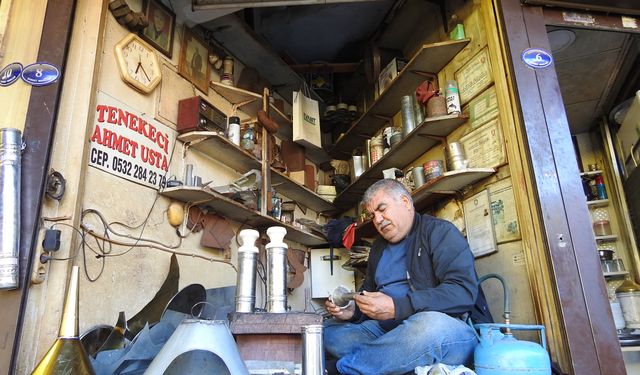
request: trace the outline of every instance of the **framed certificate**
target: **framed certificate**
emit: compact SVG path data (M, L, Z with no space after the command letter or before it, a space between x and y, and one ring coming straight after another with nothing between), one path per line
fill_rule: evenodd
M455 79L458 84L461 105L468 102L491 85L493 81L492 71L487 47L485 47L473 57L455 73Z
M467 239L472 252L476 258L477 257L493 253L498 250L494 229L490 199L489 190L485 189L479 193L474 195L469 198L464 200L463 207Z

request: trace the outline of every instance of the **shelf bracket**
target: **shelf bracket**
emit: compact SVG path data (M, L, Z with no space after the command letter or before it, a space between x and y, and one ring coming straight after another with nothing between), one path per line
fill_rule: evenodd
M428 78L432 81L438 82L437 81L437 74L431 72L427 72L418 70L410 70L411 73L427 78Z
M232 111L234 115L237 114L237 110L241 107L248 104L255 102L259 98L255 98L253 99L249 99L232 105Z

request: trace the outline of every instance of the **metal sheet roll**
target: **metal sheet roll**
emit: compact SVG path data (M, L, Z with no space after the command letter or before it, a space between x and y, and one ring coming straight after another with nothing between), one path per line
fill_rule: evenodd
M24 148L20 130L11 128L0 129L0 183L2 194L0 201L1 238L0 259L0 289L16 289L19 285L19 249L20 227L21 152Z
M403 127L402 132L403 136L405 136L415 129L415 117L413 105L413 95L406 95L401 98L401 109L402 125Z

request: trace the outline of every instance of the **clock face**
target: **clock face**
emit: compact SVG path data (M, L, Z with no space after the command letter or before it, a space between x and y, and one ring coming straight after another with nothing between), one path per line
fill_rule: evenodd
M133 87L144 93L150 93L157 85L160 81L161 77L160 67L157 56L152 48L135 34L130 34L116 45L116 55L122 79Z

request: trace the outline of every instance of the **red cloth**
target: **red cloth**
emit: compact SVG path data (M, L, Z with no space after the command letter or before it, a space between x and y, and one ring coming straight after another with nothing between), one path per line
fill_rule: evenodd
M350 250L355 241L355 235L356 223L352 223L345 229L342 240L343 242L344 247Z
M429 99L436 95L438 91L438 85L432 81L428 80L425 80L417 87L416 92L416 96L418 100L421 104L426 105Z

